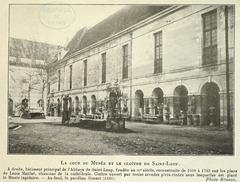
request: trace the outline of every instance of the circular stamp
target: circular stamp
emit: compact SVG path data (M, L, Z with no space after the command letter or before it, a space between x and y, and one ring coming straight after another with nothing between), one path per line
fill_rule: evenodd
M67 27L75 21L76 15L73 9L70 5L62 4L46 4L48 5L43 5L39 13L39 18L42 24L50 28L57 29L63 29Z

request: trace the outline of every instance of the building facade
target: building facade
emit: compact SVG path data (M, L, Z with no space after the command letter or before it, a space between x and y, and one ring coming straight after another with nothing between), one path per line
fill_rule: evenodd
M49 111L51 104L56 106L50 113L54 115L61 115L64 95L68 95L71 99L70 103L75 113L82 112L93 114L96 109L101 106L107 96L106 90L111 83L116 82L120 85L123 97L122 102L126 104L129 109L129 113L132 119L140 119L169 113L171 119L178 119L184 113L192 112L200 117L200 124L226 125L228 121L227 116L233 119L234 71L234 29L235 25L234 14L234 6L212 5L178 5L176 6L130 6L121 10L89 29L83 28L73 37L68 46L69 51L63 58L48 65L48 82L49 86L48 99ZM209 119L213 113L215 119ZM230 112L227 113L229 107Z
M44 100L46 100L46 92L45 90L47 77L46 70L46 64L54 58L59 49L59 46L52 45L44 43L31 41L27 40L13 38L9 37L9 81L8 104L8 112L10 116L18 116L19 114L20 107L23 102L27 102L28 106L31 108L39 108L43 109L44 104Z

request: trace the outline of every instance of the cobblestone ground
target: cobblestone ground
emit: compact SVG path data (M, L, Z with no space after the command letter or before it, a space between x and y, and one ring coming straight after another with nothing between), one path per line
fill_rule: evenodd
M59 118L54 118L43 120L20 120L15 118L11 121L22 126L15 129L9 129L9 153L28 154L96 154L113 155L117 154L134 155L212 155L233 154L233 133L224 129L214 128L166 125L141 123L135 122L126 122L126 131L120 133L114 132L108 132L98 128L84 128L77 126L69 126L61 125Z

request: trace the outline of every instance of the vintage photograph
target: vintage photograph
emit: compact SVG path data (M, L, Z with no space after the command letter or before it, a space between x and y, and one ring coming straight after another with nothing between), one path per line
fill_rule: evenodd
M8 155L16 154L65 155L142 155L146 156L157 155L179 156L186 155L234 155L234 101L235 19L235 5L225 4L200 4L170 4L65 4L9 4L8 69Z

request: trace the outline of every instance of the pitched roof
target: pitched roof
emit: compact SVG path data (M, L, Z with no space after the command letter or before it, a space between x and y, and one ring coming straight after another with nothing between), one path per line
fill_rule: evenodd
M83 34L83 30L82 29L78 32L77 33L70 42L67 47L69 50L68 55L82 49L87 47L97 42L117 33L143 20L149 17L170 7L171 6L154 5L150 6L142 5L132 5L124 8L118 11L105 19L88 30Z
M11 57L22 58L26 58L34 60L43 60L47 62L48 63L52 60L54 60L58 49L62 47L59 46L41 42L32 41L23 39L19 39L10 37L9 40L9 56Z
M76 50L78 45L82 39L84 34L86 33L87 29L85 26L84 28L83 28L79 30L68 44L67 47L69 50Z

